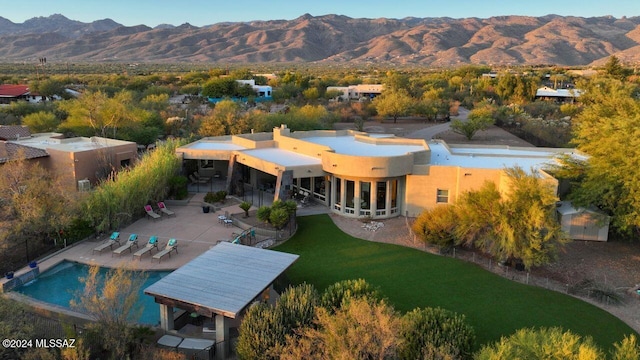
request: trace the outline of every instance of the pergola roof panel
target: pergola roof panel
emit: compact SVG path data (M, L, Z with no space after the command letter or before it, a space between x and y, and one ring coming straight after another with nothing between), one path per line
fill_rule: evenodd
M214 313L234 318L252 301L259 295L283 272L297 260L298 255L278 252L222 242L149 287L144 292L162 301L167 299L197 307L205 308Z

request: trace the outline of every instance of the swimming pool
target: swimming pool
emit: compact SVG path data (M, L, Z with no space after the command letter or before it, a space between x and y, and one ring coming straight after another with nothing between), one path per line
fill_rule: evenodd
M87 276L89 270L89 266L84 264L67 261L63 261L39 275L36 279L31 281L16 289L16 291L32 298L48 303L70 308L70 303L75 293L83 289L83 285L79 279ZM142 309L141 314L137 321L139 324L154 325L159 324L160 318L159 307L155 302L153 297L143 294L143 290L170 273L172 271L146 271L147 279L139 290L139 296L136 306ZM100 274L103 275L110 269L101 267Z

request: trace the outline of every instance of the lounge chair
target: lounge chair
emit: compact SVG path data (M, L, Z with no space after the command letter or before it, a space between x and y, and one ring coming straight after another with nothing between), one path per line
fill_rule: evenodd
M138 257L140 260L142 256L148 252L151 252L154 248L158 251L158 237L156 236L151 236L146 246L140 249L135 253L133 254L133 258Z
M192 174L187 177L191 180L192 184L204 184L208 182L208 180L203 179L199 179L197 178Z
M145 209L147 216L155 220L155 219L159 219L161 217L158 213L154 212L151 206L149 205L145 205L144 209Z
M211 177L199 176L201 175L197 172L195 172L194 175L195 178L199 180L203 180L203 181L207 182L211 180Z
M165 248L161 251L152 256L152 260L157 258L158 262L160 262L162 257L168 254L170 255L171 252L175 250L177 254L178 253L177 246L177 240L173 238L168 241L168 242Z
M120 241L119 237L120 233L118 232L113 232L110 237L109 240L100 245L93 249L93 252L97 252L96 251L100 252L108 247L111 249L114 244L116 244L120 245L119 241Z
M132 251L131 249L134 244L137 248L138 246L138 235L136 234L131 234L127 242L112 252L112 257L114 253L119 255L126 250Z
M165 202L158 202L157 204L160 211L168 216L174 215L175 217L175 212L168 209L164 203Z

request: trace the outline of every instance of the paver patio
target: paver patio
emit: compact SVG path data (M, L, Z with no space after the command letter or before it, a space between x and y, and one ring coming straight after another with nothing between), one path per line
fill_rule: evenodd
M204 193L198 193L190 200L189 204L184 206L168 205L169 209L175 212L175 216L163 216L157 220L143 218L120 230L120 243L123 244L133 232L138 235L138 248L133 246L132 251L126 251L119 255L115 254L108 248L99 253L92 250L107 239L111 234L105 234L99 239L89 239L63 250L39 263L40 271L44 271L63 260L67 260L107 267L117 267L126 266L133 269L152 270L173 270L183 265L212 247L220 241L231 241L232 233L241 231L237 226L226 226L218 222L218 216L226 212L230 214L243 212L238 205L228 206L217 212L203 213L201 203ZM148 253L139 258L133 256L137 249L144 247L152 235L158 236L160 251L164 248L171 237L178 240L178 253L174 252L163 257L159 262ZM151 250L154 255L156 250Z

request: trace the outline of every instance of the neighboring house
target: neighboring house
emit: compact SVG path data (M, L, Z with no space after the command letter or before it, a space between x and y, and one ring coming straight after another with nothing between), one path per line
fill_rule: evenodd
M38 162L44 166L46 159L49 155L45 150L13 143L12 140L17 140L32 137L28 127L19 125L0 125L0 164L23 157L26 159Z
M37 93L31 91L27 85L20 85L2 84L0 87L0 105L5 105L14 102L22 100L31 103L40 103L49 100L60 100L62 99L59 95L54 95L48 98Z
M38 161L43 167L49 155L47 152L41 149L21 145L10 142L0 140L0 164L3 164L11 160L16 160L23 156L27 160Z
M608 234L610 217L597 209L589 208L575 208L571 202L565 201L559 203L557 210L562 230L566 232L571 239L576 240L604 241L608 241Z
M271 99L272 97L272 91L273 91L271 86L263 85L257 85L255 84L255 80L251 79L252 80L237 80L235 81L243 85L248 85L252 87L252 88L256 93L258 98Z
M0 104L4 105L21 100L28 101L29 93L30 95L29 86L25 85L0 84Z
M331 86L327 87L327 91L339 91L343 93L338 97L344 101L355 100L368 99L372 99L381 94L384 89L384 84L361 84L359 85L350 85L345 87L337 86Z
M86 183L94 184L102 177L113 171L117 171L124 167L131 165L135 162L137 154L137 145L133 142L97 137L88 138L84 137L66 138L60 133L43 133L8 141L6 145L8 150L11 146L19 146L40 151L46 157L40 162L45 168L56 172L66 178L72 185L86 188Z
M554 89L546 86L541 88L537 89L535 97L536 99L547 100L552 100L558 102L572 102L581 95L583 91L578 89Z
M0 140L6 140L4 141L13 140L18 140L21 138L26 138L31 136L30 130L26 126L18 125L0 125Z
M284 125L271 132L206 138L181 147L176 151L184 160L207 164L207 168L199 168L203 176L227 173L227 189L229 193L241 193L247 186L274 193L274 199L285 199L302 194L331 209L334 213L350 217L383 219L402 215L414 217L426 209L453 203L466 191L479 189L486 181L494 182L501 191L509 191L505 167L519 166L528 171L535 171L557 188L558 182L543 170L560 154L572 154L575 149L519 148L499 146L450 146L441 141L427 142L423 140L399 138L392 135L370 134L348 130L330 131L304 131L292 132Z

